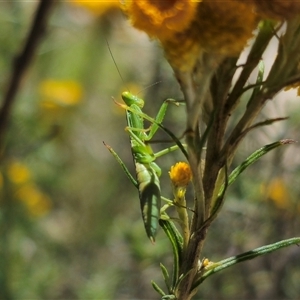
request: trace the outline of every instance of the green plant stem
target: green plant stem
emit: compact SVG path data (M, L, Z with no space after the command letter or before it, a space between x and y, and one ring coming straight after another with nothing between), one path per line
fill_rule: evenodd
M185 193L186 189L180 188L178 188L178 190L174 192L175 198L175 205L180 221L180 225L182 230L183 236L183 254L184 256L188 245L188 244L190 236L189 221L189 219L186 206Z

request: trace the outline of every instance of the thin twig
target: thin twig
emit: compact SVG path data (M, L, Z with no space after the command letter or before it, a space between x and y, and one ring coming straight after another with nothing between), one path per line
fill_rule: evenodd
M10 77L7 86L7 90L3 98L4 98L0 111L0 158L3 154L3 145L5 133L13 105L16 99L16 96L22 79L36 52L39 42L41 38L44 34L46 30L48 17L49 17L51 8L56 1L54 0L41 0L37 8L35 16L33 20L32 25L25 42L23 48L20 52L16 57L12 63L12 69Z

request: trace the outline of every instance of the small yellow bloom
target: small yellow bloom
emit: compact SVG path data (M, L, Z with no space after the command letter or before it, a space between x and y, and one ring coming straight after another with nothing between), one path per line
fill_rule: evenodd
M179 162L172 166L169 174L169 175L172 182L175 187L186 187L191 180L192 179L192 175L191 170L189 164L188 164L184 162Z
M205 258L202 263L203 267L204 267L208 266L211 262L210 263L209 259Z
M23 186L17 191L16 196L19 200L23 202L26 206L31 215L36 216L38 216L43 215L49 211L52 205L50 198L41 191L33 184L30 183Z
M39 89L40 94L43 100L42 105L45 108L52 109L56 107L68 107L76 105L82 101L83 91L81 86L78 82L70 80L56 80L48 79L41 82Z
M277 207L281 209L285 209L289 208L291 204L289 191L287 186L282 178L274 178L269 184L268 186L263 189L265 194L266 194L268 199L274 203Z
M70 4L71 3L84 8L88 10L90 12L97 16L101 16L109 11L120 8L121 4L119 0L71 0Z
M176 33L184 31L189 25L195 17L197 5L201 0L197 1L193 0L170 0L166 1L150 0L133 0L125 2L125 9L130 19L133 26L138 29L145 31L150 37L165 40L171 38Z
M0 190L3 186L3 183L4 181L2 173L0 171Z
M8 167L7 173L8 177L13 183L17 184L21 184L25 183L29 181L31 177L31 173L27 166L24 164L20 162L15 161L11 163L10 163Z

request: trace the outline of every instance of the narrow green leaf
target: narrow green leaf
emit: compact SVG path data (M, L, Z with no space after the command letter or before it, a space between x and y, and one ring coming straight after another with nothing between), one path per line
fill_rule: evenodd
M229 175L229 185L233 183L242 172L249 166L255 162L261 157L266 154L270 151L280 146L295 143L295 141L290 139L285 139L267 145L259 149L253 153L239 166Z
M213 264L212 267L208 267L206 272L204 272L202 276L195 282L194 287L195 287L202 283L205 279L214 274L243 261L250 260L256 257L264 255L273 252L282 248L297 244L296 245L299 247L300 241L300 237L295 237L289 239L283 240L272 244L266 245L244 253L222 260ZM300 254L300 248L299 251Z
M153 281L151 281L152 286L161 296L165 296L166 295L162 289Z
M297 141L290 139L284 139L267 145L259 149L254 152L240 165L232 171L228 178L228 186L232 184L245 169L255 162L264 155L266 154L270 151L280 146L294 143ZM221 195L225 186L224 183L220 189L219 195Z
M181 256L183 248L183 239L181 235L172 221L159 219L159 223L160 225L166 234L170 241L172 246L174 260L173 261L173 266L172 283L171 288L172 290L175 286L179 276L179 268L181 260Z
M261 85L263 81L264 72L265 66L263 61L261 59L258 64L258 73L256 81L256 85L254 89L253 90L251 97L248 102L247 104L247 108L256 96L260 90L261 89Z
M165 266L161 263L160 262L160 266L164 279L165 283L168 289L169 294L171 292L170 283L169 284L170 280L169 274Z
M222 206L225 193L227 189L238 177L244 170L270 151L280 146L294 143L297 141L290 139L285 139L266 145L252 153L245 161L232 171L225 183L222 185L219 191L218 196L213 207L211 212L211 216L207 220L204 225L210 224L215 218L220 210Z

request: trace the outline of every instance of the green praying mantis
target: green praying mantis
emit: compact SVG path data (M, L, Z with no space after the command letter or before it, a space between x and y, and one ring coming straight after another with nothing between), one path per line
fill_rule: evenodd
M187 154L184 147L174 134L162 125L163 120L169 103L173 103L177 104L178 102L172 99L165 100L159 110L155 119L142 112L144 104L144 100L128 92L122 92L122 98L126 105L114 101L120 106L125 109L126 113L127 126L126 129L129 134L132 152L136 170L136 180L131 174L117 153L108 145L104 144L112 154L121 166L129 179L138 190L139 194L142 216L147 235L152 243L154 243L160 217L161 195L160 183L159 178L161 174L161 169L155 162L156 158L175 150L180 149L187 158ZM159 128L165 131L174 141L176 145L172 146L157 153L154 153L149 143ZM152 123L149 129L144 129L144 118Z

